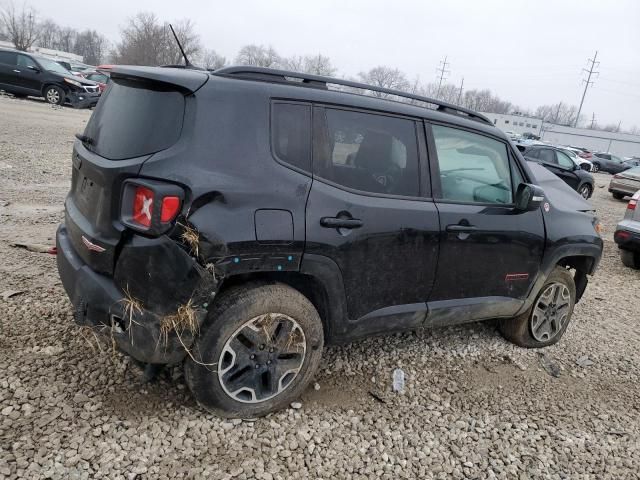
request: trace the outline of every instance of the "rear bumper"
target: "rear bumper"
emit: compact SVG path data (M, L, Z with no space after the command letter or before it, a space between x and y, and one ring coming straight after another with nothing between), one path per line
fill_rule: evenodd
M630 196L640 189L640 183L633 182L633 184L631 180L628 184L626 181L620 181L616 179L612 179L609 186L608 190L610 193L614 193L628 195Z
M179 337L172 329L163 336L161 326L168 313L148 310L141 303L139 308L127 308L128 302L125 294L112 277L96 273L83 260L75 250L65 225L60 225L56 235L58 271L64 287L74 307L76 324L92 328L96 332L109 336L120 350L145 363L166 364L180 362L186 355L185 347L189 347L193 341L193 334L189 331L181 331ZM196 312L200 324L204 318L205 311L201 309ZM148 289L157 289L155 285L148 285Z
M636 252L640 252L640 223L632 220L624 220L617 225L614 235L614 240L620 249L632 251Z

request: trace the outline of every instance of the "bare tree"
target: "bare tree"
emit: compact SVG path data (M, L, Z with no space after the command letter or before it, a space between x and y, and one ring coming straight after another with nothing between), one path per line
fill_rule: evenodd
M82 56L84 62L93 65L98 65L102 63L106 53L108 42L106 38L94 30L86 30L76 35L73 51L72 52Z
M37 43L38 46L44 48L52 49L56 48L59 35L60 28L53 20L49 19L42 21L38 26L38 31L39 31Z
M543 105L538 107L535 112L535 116L542 119L543 121L560 125L572 126L575 122L578 108L574 105L570 105L560 102L558 104L548 105Z
M121 40L116 46L112 53L113 58L115 62L125 64L158 66L158 65L183 63L182 56L167 24L162 25L155 14L147 12L142 12L130 18L126 26L121 31ZM189 20L182 20L174 24L175 31L182 44L188 57L196 57L201 50L200 39L194 28L194 24Z
M204 51L200 59L202 66L208 70L216 70L225 66L227 62L226 63L226 58L220 55L214 50L209 49Z
M283 61L273 47L269 47L254 45L247 45L241 49L236 58L236 63L242 65L246 65L262 67L273 68L280 66Z
M310 74L326 76L334 76L337 70L332 64L330 58L319 54L317 55L309 56L305 56L303 61L304 65L304 72Z
M21 10L17 10L13 2L9 2L5 7L0 10L0 21L7 35L10 40L18 50L27 51L34 44L37 39L38 33L37 12L31 7L24 3Z
M358 75L362 82L382 88L401 90L409 90L411 86L404 73L399 70L383 66L378 66L366 72L360 72ZM381 98L388 98L392 95L384 93L372 91L372 95Z

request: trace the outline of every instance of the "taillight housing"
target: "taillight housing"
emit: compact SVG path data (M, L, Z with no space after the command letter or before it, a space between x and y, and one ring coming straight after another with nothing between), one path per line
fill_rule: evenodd
M627 208L629 210L635 210L640 199L640 190L638 190L631 198L628 203Z
M159 235L164 233L172 227L175 220L180 213L184 202L185 192L181 186L154 180L136 179L134 180L126 180L123 184L121 207L121 220L123 224L135 230L152 235Z

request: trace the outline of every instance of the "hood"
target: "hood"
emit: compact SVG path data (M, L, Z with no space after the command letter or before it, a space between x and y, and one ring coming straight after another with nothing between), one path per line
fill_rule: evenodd
M546 199L556 210L569 210L585 212L595 211L595 208L584 199L575 191L568 186L565 182L538 163L532 161L528 161L528 166L535 179L536 184L544 190Z
M68 74L63 74L49 70L47 72L52 75L54 75L60 78L67 78L78 82L83 85L88 86L97 86L98 83L88 79L78 76L76 76L70 73Z

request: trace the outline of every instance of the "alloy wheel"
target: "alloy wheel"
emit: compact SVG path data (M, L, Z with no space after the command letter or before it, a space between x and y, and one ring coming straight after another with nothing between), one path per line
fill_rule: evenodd
M60 96L59 92L55 89L52 88L48 90L46 94L46 98L49 103L53 103L57 104L60 100Z
M570 312L571 302L571 295L568 287L562 283L551 283L543 292L539 297L531 317L531 333L535 340L542 342L546 342L552 339L560 332L567 321Z
M285 390L298 375L305 361L306 349L306 340L304 332L296 320L286 314L270 313L253 318L237 329L225 343L218 362L218 379L225 393L234 400L245 403L257 403L271 399Z
M583 185L580 189L579 193L584 199L588 199L589 197L590 191L590 187L589 189L588 185Z

